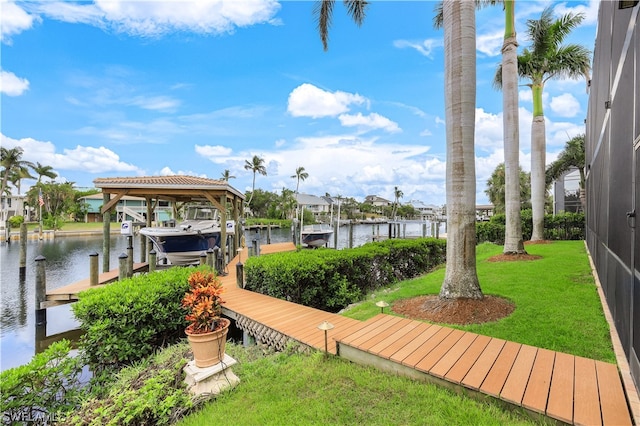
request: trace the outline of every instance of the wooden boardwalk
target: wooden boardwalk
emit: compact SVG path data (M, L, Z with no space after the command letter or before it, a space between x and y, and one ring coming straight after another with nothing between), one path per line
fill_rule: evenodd
M46 295L46 301L41 303L41 309L56 306L63 304L74 302L78 300L78 293L88 289L93 287L90 284L90 279L87 278L80 281L64 286L55 289L47 290ZM95 287L99 287L114 281L118 280L119 274L119 269L115 269L108 272L99 274L98 279L98 285L94 286ZM146 271L148 270L148 263L134 263L133 268L134 273Z
M328 331L328 351L357 363L375 366L388 371L436 383L465 392L472 396L491 397L506 404L565 423L581 425L632 425L633 423L617 365L534 347L446 327L384 314L380 314L364 322L355 320L241 289L236 286L235 263L229 267L230 274L222 278L225 285L225 313L236 320L238 326L260 340L281 348L290 340L321 350L325 348L324 332L316 327L325 320L335 327ZM269 247L268 252L296 249L292 243Z

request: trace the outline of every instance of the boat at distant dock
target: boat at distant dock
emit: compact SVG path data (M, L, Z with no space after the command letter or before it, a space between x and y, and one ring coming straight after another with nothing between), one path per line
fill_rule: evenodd
M198 263L202 253L220 246L221 236L221 225L218 210L210 206L198 206L187 206L186 219L175 226L161 227L145 227L140 230L140 234L145 235L152 243L157 253L159 263L168 263L174 265L184 265Z
M310 225L304 225L301 234L301 240L302 244L307 246L315 248L325 246L333 234L333 230L331 226L327 224L314 224Z

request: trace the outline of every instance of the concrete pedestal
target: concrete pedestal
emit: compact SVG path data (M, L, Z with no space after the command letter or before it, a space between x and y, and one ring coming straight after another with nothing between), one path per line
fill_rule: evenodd
M230 367L238 362L225 353L223 360L219 363L205 368L195 367L195 361L190 361L183 369L186 375L185 382L188 386L191 393L195 395L199 395L205 393L210 393L216 395L229 388L235 387L241 380L232 372Z

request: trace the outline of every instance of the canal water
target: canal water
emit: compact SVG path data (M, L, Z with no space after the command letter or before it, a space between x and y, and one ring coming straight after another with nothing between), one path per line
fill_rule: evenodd
M101 236L66 237L44 240L28 240L27 245L26 275L21 277L19 271L19 260L20 244L16 240L12 243L0 243L0 371L27 363L43 345L41 332L36 339L35 311L35 285L36 265L35 258L42 255L46 258L45 263L47 289L54 289L89 277L89 255L97 252L99 256L99 267L101 272L103 259L102 248L103 241ZM388 237L388 224L372 225L353 225L353 230L349 231L349 226L340 226L337 236L339 250L349 246L350 234L353 233L353 248L374 240L374 235ZM46 337L76 329L79 325L72 312L71 304L47 309ZM430 235L431 226L424 226L422 222L408 222L394 229L395 235L402 237L420 237L425 232ZM118 257L126 252L127 238L114 233L110 242L110 269L118 268ZM292 241L292 229L271 229L271 243ZM267 231L247 231L246 238L248 246L259 236L261 244L267 244ZM137 236L134 240L134 262L140 261L139 240ZM328 246L334 247L333 237Z

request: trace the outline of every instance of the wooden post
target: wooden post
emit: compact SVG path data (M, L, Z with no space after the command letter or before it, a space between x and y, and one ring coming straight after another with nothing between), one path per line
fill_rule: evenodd
M205 252L201 252L199 259L199 265L201 266L206 265L206 261L207 257L205 256L207 256Z
M392 237L392 231L393 225L390 221L388 224L388 238L391 239Z
M46 264L46 258L41 255L35 258L36 264L36 282L35 303L36 325L44 325L47 321L47 310L41 308L41 303L46 301L46 272L45 268Z
M405 238L406 238L406 228L407 224L405 223L403 223L402 226L402 237Z
M110 210L103 213L103 272L109 272L110 268L109 261L110 263ZM107 193L103 193L103 206L110 202L110 194Z
M147 239L144 235L140 234L140 262L144 263L146 260L147 249L146 247Z
M236 265L236 269L237 285L240 288L244 288L244 268L242 263L238 262Z
M128 243L127 250L128 261L127 264L127 277L132 277L133 275L134 256L133 255L133 237L131 236L127 236Z
M93 286L98 285L99 274L98 273L98 256L99 256L97 252L94 252L89 255L90 257L90 286Z
M156 263L157 259L156 254L157 254L153 247L149 253L149 264L148 262L149 268L149 273L151 273L155 271L156 269Z
M127 276L127 267L128 269L127 262L127 254L123 253L119 256L119 271L118 280L120 281L124 280Z
M422 236L423 238L426 237L427 225L425 221L422 225Z
M436 222L435 231L435 238L438 239L439 239L439 234L440 222L438 221Z
M27 225L23 222L20 227L20 248L19 257L20 255L19 264L19 272L20 276L24 276L26 273L27 244Z
M213 271L214 267L214 252L212 248L209 248L206 253L206 263Z
M267 227L267 244L271 244L271 224L268 224Z
M219 260L220 254L220 248L216 245L213 250L214 252L214 263L216 272L218 275L222 275L223 269L220 264Z
M352 221L349 221L349 243L348 247L351 248L353 248L354 236L354 229Z

